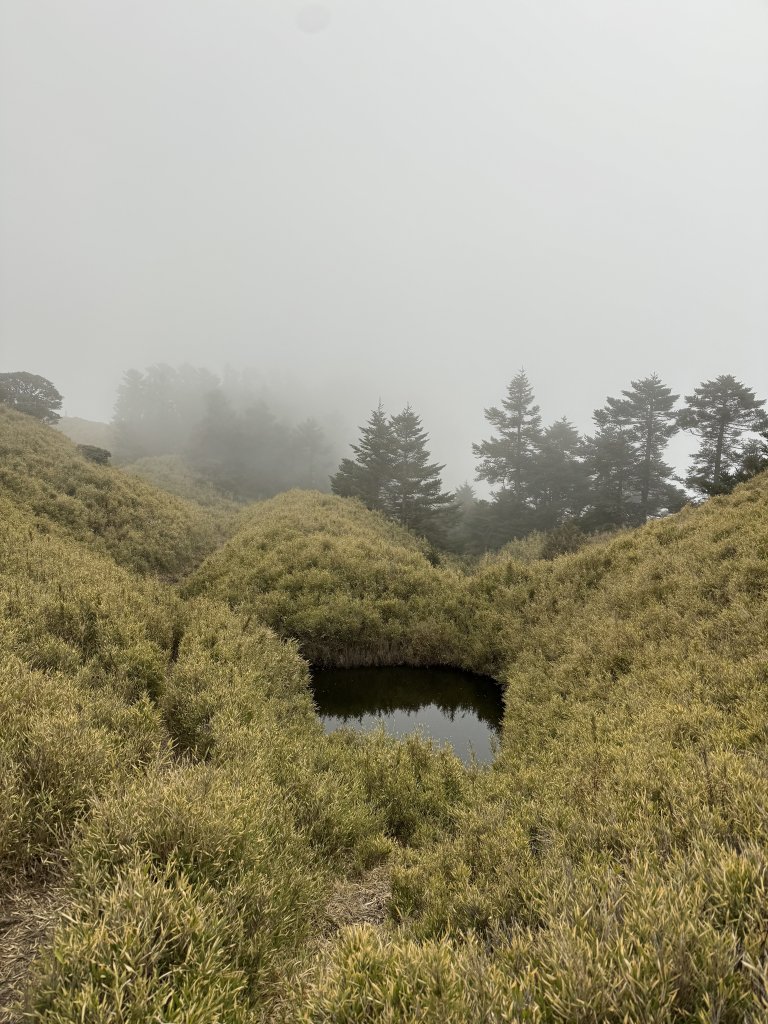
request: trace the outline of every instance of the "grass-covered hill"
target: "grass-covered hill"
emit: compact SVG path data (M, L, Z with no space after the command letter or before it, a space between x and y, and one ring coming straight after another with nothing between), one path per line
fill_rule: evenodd
M179 586L169 585L167 562L154 574L140 539L189 565L190 554L169 507L194 515L183 502L131 484L124 519L137 525L128 549L89 530L102 508L99 487L81 487L75 527L56 511L69 474L95 473L104 487L116 472L80 464L71 448L50 447L53 432L11 415L3 447L0 531L0 1008L22 991L28 1020L56 1024L162 1021L172 1024L426 1024L756 1022L768 1019L768 480L758 478L732 495L550 562L497 558L468 576L440 563L420 543L350 501L294 492L251 509L245 527ZM369 637L376 656L491 667L508 684L502 749L492 767L465 769L456 758L415 738L402 745L381 735L322 734L309 697L307 666L291 636L316 660L358 659ZM384 919L367 911L377 899L385 908Z
M76 417L62 416L54 427L75 443L100 447L112 451L114 444L114 430L110 424Z
M272 626L280 635L298 640L302 654L313 664L342 666L408 663L413 665L448 664L489 672L499 668L494 637L502 625L489 603L477 601L464 573L444 564L432 549L407 531L352 500L311 492L292 491L251 507L239 531L201 566L187 584L185 592L215 597L242 613Z
M221 493L211 482L197 474L182 457L174 455L160 456L146 457L120 467L123 471L140 478L154 487L208 508L234 515L242 507Z
M0 405L0 493L10 502L34 516L35 529L49 529L72 538L134 570L176 576L188 571L223 540L227 527L226 521L192 504L159 491L140 480L84 459L69 438L37 421Z

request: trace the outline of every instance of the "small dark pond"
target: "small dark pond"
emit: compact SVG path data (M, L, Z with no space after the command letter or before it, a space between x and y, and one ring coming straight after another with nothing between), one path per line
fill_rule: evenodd
M345 726L367 731L383 726L388 733L399 738L418 731L439 744L448 743L465 763L469 763L472 751L481 763L489 763L493 756L492 743L499 734L503 713L502 691L500 686L486 678L455 670L400 667L337 669L313 672L312 690L318 712L327 733Z

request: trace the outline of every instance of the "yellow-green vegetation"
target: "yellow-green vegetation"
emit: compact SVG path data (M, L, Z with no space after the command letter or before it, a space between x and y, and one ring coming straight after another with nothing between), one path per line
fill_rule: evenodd
M114 431L111 425L106 423L75 417L62 416L56 423L54 428L62 433L77 444L91 445L103 448L111 451L114 445Z
M91 463L79 455L75 445L64 436L37 421L0 405L0 493L15 505L33 514L37 530L46 528L72 538L138 572L176 577L190 570L225 537L228 527L227 521L188 502L164 494L135 478L128 477L113 469Z
M758 1022L768 1018L768 480L760 477L726 497L550 561L499 557L467 575L438 560L430 548L351 501L295 492L250 509L245 526L179 587L163 581L170 564L190 564L172 516L153 515L172 499L132 487L131 513L166 559L155 577L145 572L152 560L87 531L101 504L86 489L77 526L40 508L41 496L66 493L66 469L49 465L47 429L15 416L2 418L3 472L20 481L0 498L0 892L57 887L58 923L29 971L26 1019L56 1024L124 1022L338 1024L473 1024L477 1022ZM299 652L326 663L404 659L490 670L507 684L502 750L491 767L464 769L456 758L416 738L400 744L380 734L322 733L307 689L308 669ZM384 863L393 881L386 922L327 929L325 908L335 885ZM115 504L123 484L117 471L86 467L113 483ZM67 446L75 475L85 471Z
M283 636L296 639L305 658L317 666L384 665L388 664L453 665L490 673L500 668L497 643L503 624L490 602L478 601L465 575L418 538L354 500L312 492L292 491L251 507L240 530L187 581L185 593L214 596L242 614L268 624Z
M227 498L209 481L197 474L182 457L174 455L163 455L143 458L120 467L124 472L137 476L154 487L203 506L234 514L241 508L239 504Z

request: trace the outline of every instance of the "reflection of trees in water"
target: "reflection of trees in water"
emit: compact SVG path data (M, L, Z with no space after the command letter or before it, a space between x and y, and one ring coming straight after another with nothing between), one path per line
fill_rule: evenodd
M366 716L383 716L399 711L416 714L433 707L453 724L458 713L473 716L495 731L500 728L503 711L501 688L492 681L465 673L436 669L390 668L331 670L317 673L312 681L315 702L321 715L362 723Z

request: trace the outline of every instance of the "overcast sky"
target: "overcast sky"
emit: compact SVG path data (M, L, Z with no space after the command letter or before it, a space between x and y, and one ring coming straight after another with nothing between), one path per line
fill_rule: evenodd
M159 362L258 367L273 387L292 385L310 413L336 408L354 426L380 398L393 411L410 401L422 416L452 486L473 475L471 442L487 435L482 407L498 403L511 376L525 365L547 421L565 415L587 429L592 409L637 377L656 371L676 390L688 391L703 378L732 371L766 397L768 385L768 1L752 0L327 0L321 5L290 0L0 0L0 370L28 369L54 379L71 415L108 419L122 369Z

